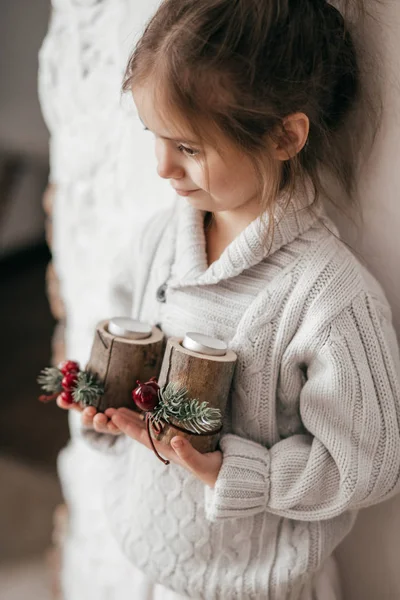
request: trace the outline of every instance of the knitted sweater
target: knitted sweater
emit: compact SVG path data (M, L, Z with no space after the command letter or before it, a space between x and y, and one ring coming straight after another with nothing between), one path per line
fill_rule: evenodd
M127 558L153 579L187 596L207 600L295 600L310 598L313 577L353 525L357 510L385 499L398 490L400 475L400 360L389 308L379 285L336 236L338 232L319 207L311 212L300 208L305 199L292 200L286 212L277 205L273 243L264 247L260 218L250 224L209 268L207 264L203 226L204 214L184 202L154 219L138 242L143 259L130 267L131 277L121 272L115 291L123 310L152 323L159 323L167 336L182 336L191 329L224 339L239 356L220 445L224 461L213 491L181 467L162 465L151 451L127 437L114 438L88 433L94 445L110 455L104 499L112 531ZM166 281L168 285L164 296L159 289Z

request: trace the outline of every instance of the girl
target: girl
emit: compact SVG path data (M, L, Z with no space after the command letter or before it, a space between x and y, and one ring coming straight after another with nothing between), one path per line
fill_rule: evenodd
M160 325L167 336L180 336L194 330L225 340L239 357L219 450L202 456L184 440L174 437L170 448L156 447L172 463L166 468L152 453L143 421L126 408L98 415L91 407L82 412L82 435L109 457L103 498L112 533L132 566L126 598L200 598L208 600L335 600L341 597L333 552L353 526L358 509L386 499L400 488L400 361L389 309L380 286L338 238L337 231L325 214L321 202L321 169L332 167L349 183L347 159L334 143L359 93L359 73L352 38L340 12L322 0L165 0L148 26L129 63L124 89L131 90L142 123L155 136L158 171L182 197L171 210L159 214L135 242L143 257L120 276L114 290L126 314Z

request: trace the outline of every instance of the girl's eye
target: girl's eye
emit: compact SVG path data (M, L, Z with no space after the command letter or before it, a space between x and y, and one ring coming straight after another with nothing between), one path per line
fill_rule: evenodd
M188 156L193 157L199 154L199 150L192 149L184 146L183 145L179 145L178 148L179 151L187 155Z
M179 152L181 152L185 154L190 157L192 157L197 156L200 152L199 150L193 149L180 144L177 148ZM148 131L150 130L146 127L144 127L144 131Z

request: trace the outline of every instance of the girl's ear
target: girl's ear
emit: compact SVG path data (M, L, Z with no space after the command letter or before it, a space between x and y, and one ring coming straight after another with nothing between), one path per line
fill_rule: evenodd
M274 158L281 161L286 161L298 154L303 148L307 142L310 126L309 118L303 113L295 113L286 117L282 123L282 127L278 133L274 136L272 144L272 150Z

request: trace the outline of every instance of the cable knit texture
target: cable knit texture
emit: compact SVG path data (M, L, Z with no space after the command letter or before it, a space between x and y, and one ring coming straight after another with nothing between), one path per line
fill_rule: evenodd
M113 465L108 472L105 499L111 527L126 557L151 578L191 598L295 600L311 599L315 575L353 525L357 510L385 499L398 490L400 471L400 416L399 353L391 323L390 311L380 286L331 231L338 233L321 209L303 210L304 198L292 199L286 212L280 202L275 213L275 234L272 246L264 243L260 218L248 226L209 268L206 260L203 213L180 201L171 212L158 215L138 242L143 258L121 270L114 292L122 310L153 323L160 323L166 335L183 336L187 330L195 330L224 339L239 356L221 443L223 465L213 491L176 464L165 468L146 447L122 439L119 454L113 446ZM167 281L166 303L157 302L157 289ZM108 453L108 436L103 436L103 452Z

